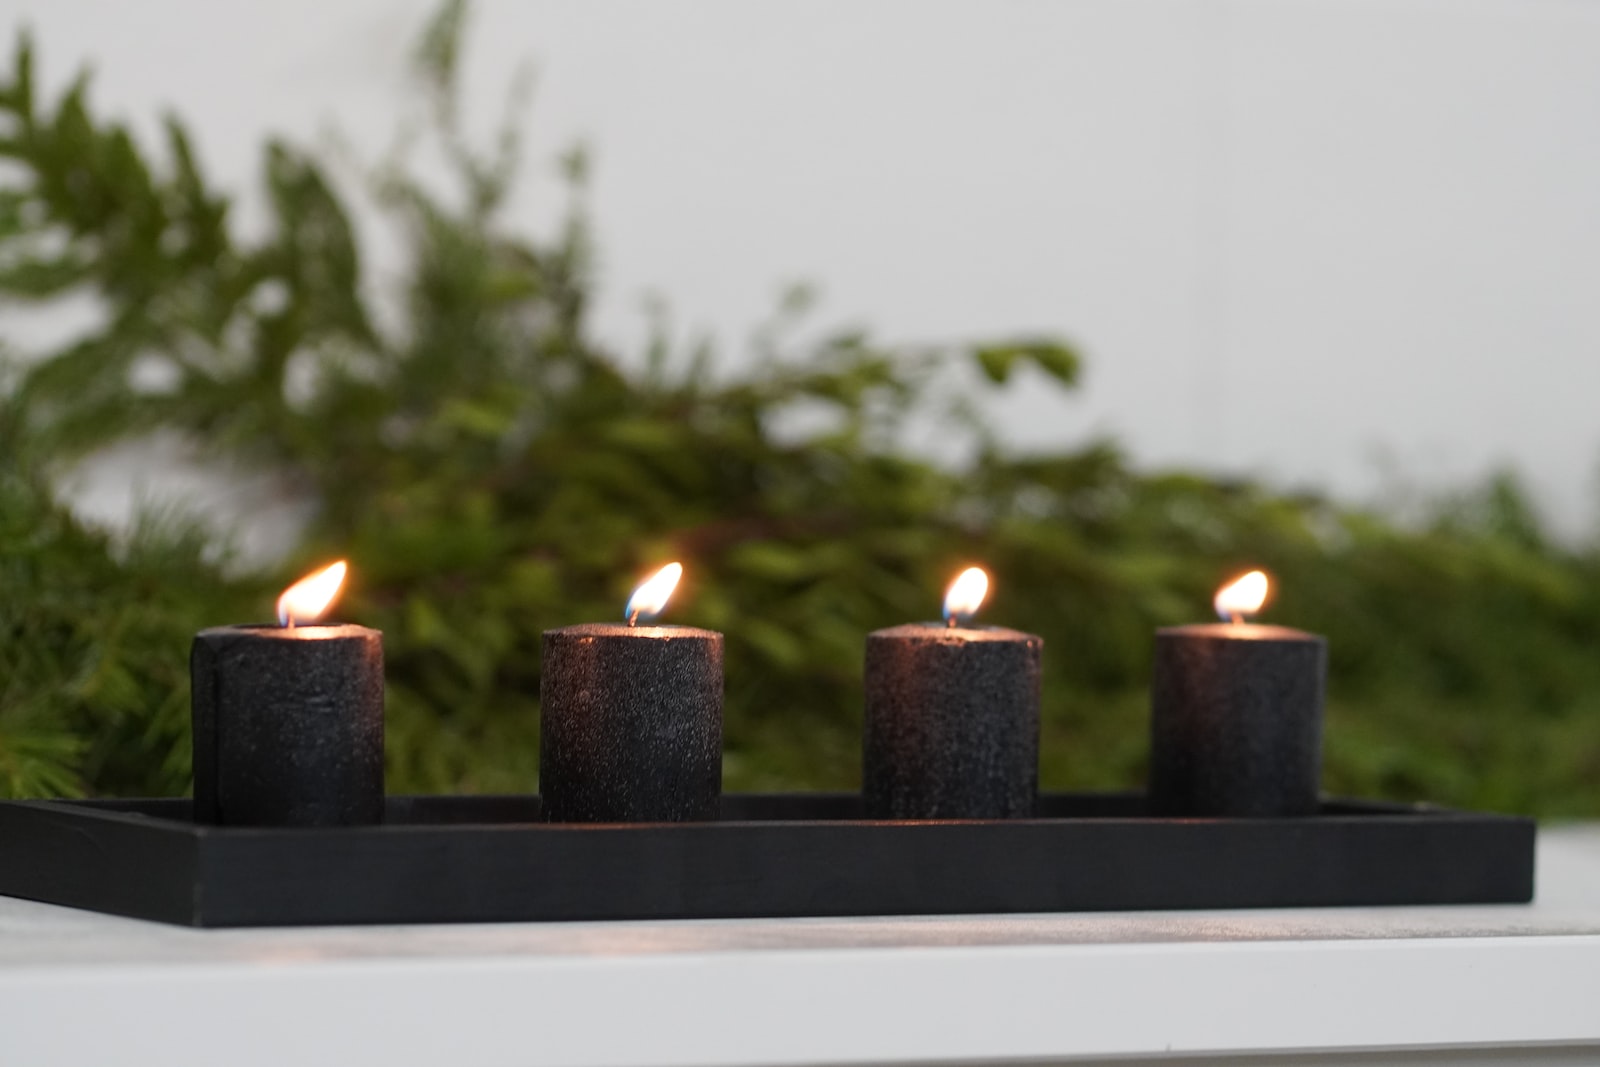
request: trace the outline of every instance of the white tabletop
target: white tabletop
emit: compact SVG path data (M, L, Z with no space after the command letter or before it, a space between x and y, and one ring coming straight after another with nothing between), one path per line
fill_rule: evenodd
M1374 1050L1524 1048L1517 1055L1461 1052L1468 1063L1600 1063L1600 825L1543 829L1539 840L1537 901L1534 905L951 917L314 928L196 931L0 897L0 1064L11 1067L360 1065L392 1067L529 1067L536 1065L840 1064L1237 1056L1257 1051L1283 1057ZM1392 1062L1334 1057L1314 1063Z

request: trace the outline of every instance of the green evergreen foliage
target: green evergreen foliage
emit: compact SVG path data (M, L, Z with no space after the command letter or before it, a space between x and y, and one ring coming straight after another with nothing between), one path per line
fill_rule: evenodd
M661 335L639 361L614 359L587 334L589 246L581 206L553 239L533 240L509 230L502 211L519 166L514 115L493 152L480 153L459 136L452 87L466 8L449 3L425 33L416 64L454 187L438 193L394 163L373 176L374 199L409 250L393 316L376 313L346 205L321 160L285 142L267 145L263 170L271 225L248 241L230 223L230 200L207 181L176 118L155 150L91 111L86 78L53 103L38 99L26 38L1 89L0 298L15 303L89 292L103 311L98 328L48 352L0 352L0 794L177 793L187 785L187 648L194 629L267 616L276 589L324 558L349 557L354 580L339 613L386 631L391 789L398 791L529 791L536 786L540 630L619 615L631 585L655 564L677 557L690 571L671 618L727 632L727 787L849 787L858 782L862 640L869 629L933 615L945 582L964 563L981 560L997 578L990 618L1046 637L1044 785L1058 788L1133 787L1142 777L1152 628L1205 618L1214 586L1240 568L1263 565L1282 581L1271 618L1328 634L1333 652L1327 786L1336 791L1556 814L1600 814L1600 559L1552 543L1508 477L1452 501L1422 527L1254 485L1134 471L1106 442L1046 456L1008 453L970 410L945 411L940 385L952 373L1003 386L1019 374L1070 389L1081 364L1070 346L1038 337L907 353L849 331L806 345L792 341L801 296L782 309L751 370L717 370L707 350L678 351ZM75 459L156 431L182 437L201 455L268 472L318 503L303 544L276 574L231 576L198 528L167 521L115 539L72 518L49 481ZM976 460L958 470L931 464L899 447L909 418L939 417L976 444ZM565 164L580 206L584 160L576 153Z

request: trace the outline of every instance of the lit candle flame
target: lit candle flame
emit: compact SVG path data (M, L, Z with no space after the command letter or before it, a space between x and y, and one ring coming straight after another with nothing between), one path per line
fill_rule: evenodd
M634 590L627 603L624 616L629 626L635 625L641 618L649 620L660 614L676 587L683 573L682 563L672 562L663 567Z
M298 623L313 622L327 610L339 592L347 572L347 563L341 560L302 579L285 590L277 602L278 619L281 626L292 627Z
M1268 596L1269 582L1267 575L1259 570L1253 570L1221 588L1215 595L1214 606L1219 618L1237 624L1260 610Z
M980 567L970 567L959 574L947 591L943 607L943 615L949 627L968 624L978 610L987 594L989 582L988 576Z

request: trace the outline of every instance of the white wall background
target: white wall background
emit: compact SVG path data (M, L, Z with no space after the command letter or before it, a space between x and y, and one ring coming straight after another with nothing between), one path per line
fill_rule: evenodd
M815 280L826 295L821 318L866 324L890 340L934 340L1041 331L1075 338L1091 357L1086 391L1067 399L1031 381L996 402L1016 443L1045 446L1113 432L1142 463L1204 466L1370 497L1395 481L1440 487L1508 461L1522 467L1563 529L1587 529L1600 424L1600 1L1563 0L479 0L467 58L466 111L487 134L517 62L533 59L540 83L528 134L535 164L580 138L593 148L601 278L597 331L620 347L638 344L644 293L664 295L683 333L710 332L736 350L788 280ZM52 85L92 62L98 103L152 133L162 107L189 117L213 175L242 191L251 184L264 131L310 140L333 125L371 159L381 154L400 114L405 53L431 7L428 1L0 0L0 27L32 23ZM543 171L518 202L528 226L549 224L554 186ZM126 468L101 478L100 503L115 502Z

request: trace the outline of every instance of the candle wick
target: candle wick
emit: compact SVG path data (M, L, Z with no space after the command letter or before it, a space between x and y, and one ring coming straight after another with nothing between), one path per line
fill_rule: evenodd
M1242 625L1244 620L1242 614L1238 612L1230 612L1230 618L1233 625Z
M957 615L953 614L946 619L947 628L953 629L957 627L958 623L958 619Z
M627 625L631 628L635 627L640 616L640 612L637 610L630 614L627 620Z

